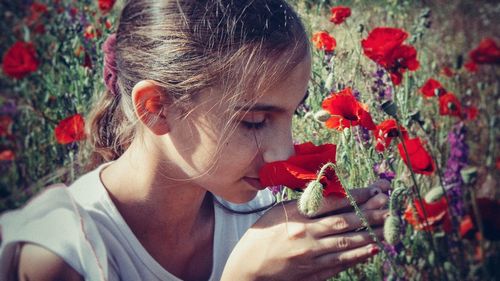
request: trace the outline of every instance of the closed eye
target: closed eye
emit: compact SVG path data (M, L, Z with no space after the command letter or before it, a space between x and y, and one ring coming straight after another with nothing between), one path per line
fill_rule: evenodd
M259 122L255 122L241 121L241 123L245 128L249 130L256 129L256 130L260 129L264 127L266 122L266 119L262 120L264 121Z

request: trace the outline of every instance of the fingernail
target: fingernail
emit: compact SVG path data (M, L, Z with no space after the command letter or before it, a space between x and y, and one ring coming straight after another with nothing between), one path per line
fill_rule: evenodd
M375 246L373 246L370 251L370 254L373 255L374 255L380 252L380 251L379 247Z
M370 192L371 196L374 196L380 193L381 193L381 192L380 188L374 187L376 188L372 188L372 190Z

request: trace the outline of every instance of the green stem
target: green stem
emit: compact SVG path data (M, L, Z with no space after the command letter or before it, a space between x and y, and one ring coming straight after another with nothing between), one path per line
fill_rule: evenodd
M396 273L399 277L403 277L399 273L398 268L395 263L391 256L386 252L384 246L371 227L368 221L359 207L356 201L349 190L346 186L340 176L338 178L341 184L351 205L352 205L355 210L356 214L360 219L363 225L367 230L369 234L381 250L385 255L389 262L392 268ZM318 174L317 178L318 182L323 175L327 168L331 168L335 170L339 167L330 162L324 165L323 166Z

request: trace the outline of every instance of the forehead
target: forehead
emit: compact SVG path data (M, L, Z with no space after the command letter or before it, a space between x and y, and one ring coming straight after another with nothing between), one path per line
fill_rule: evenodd
M242 104L248 103L248 106L263 104L282 107L280 108L295 110L297 103L301 101L305 94L311 73L311 59L309 55L307 55L298 63L284 74L280 75L280 79L271 83L264 83L262 87L253 89L251 88L241 94L243 98L241 102L238 106L242 106Z

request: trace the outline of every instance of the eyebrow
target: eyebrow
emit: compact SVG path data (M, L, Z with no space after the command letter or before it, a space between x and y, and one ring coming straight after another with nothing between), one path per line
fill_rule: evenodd
M250 112L263 111L268 112L272 112L281 113L286 112L286 109L276 106L267 104L257 103L252 106L236 106L235 109L237 111L241 111L239 110ZM305 101L309 95L309 91L306 91L303 98L299 104L298 106L302 105Z

